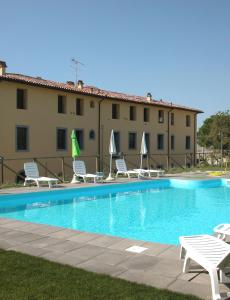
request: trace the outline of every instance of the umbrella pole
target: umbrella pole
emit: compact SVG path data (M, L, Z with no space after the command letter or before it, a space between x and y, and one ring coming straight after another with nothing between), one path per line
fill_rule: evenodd
M114 178L112 176L112 155L111 153L110 160L110 169L109 176L105 179L109 181L110 180L114 180Z
M142 169L143 161L143 155L141 153L141 162L140 169Z
M75 175L75 174L74 172L73 177L71 183L80 183L80 181L78 181ZM75 163L75 156L73 160L74 160Z

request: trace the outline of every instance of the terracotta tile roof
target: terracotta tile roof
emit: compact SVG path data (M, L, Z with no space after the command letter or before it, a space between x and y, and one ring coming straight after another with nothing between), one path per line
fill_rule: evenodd
M164 107L176 108L186 110L193 111L198 113L202 113L202 111L198 109L193 108L179 105L168 102L164 100L154 100L148 101L146 97L140 96L130 95L122 93L109 91L105 90L92 86L83 86L83 88L79 88L70 82L66 83L62 83L44 79L40 77L33 77L19 74L7 73L0 76L0 80L3 80L17 82L47 88L60 90L68 92L86 95L90 95L103 98L114 99L122 101L126 101L146 104L147 105L154 105Z

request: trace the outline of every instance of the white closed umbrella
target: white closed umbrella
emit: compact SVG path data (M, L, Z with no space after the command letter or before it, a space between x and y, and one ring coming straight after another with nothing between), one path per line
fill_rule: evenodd
M142 169L143 165L143 155L146 155L148 152L146 144L145 133L146 132L143 132L141 144L140 154L141 156L141 162L140 169Z
M109 147L110 159L110 171L109 176L105 179L109 181L109 180L113 180L114 178L112 176L112 156L117 153L115 142L113 129L111 132L110 141Z

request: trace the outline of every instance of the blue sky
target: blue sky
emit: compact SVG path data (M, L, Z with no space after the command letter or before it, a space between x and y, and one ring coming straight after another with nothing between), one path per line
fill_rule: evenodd
M199 116L199 125L208 116L220 110L230 109L230 17L230 0L224 0L124 0L80 0L55 1L51 0L36 0L6 1L0 0L1 14L1 28L0 59L5 60L8 66L8 72L20 73L60 81L74 80L75 76L71 66L71 58L75 57L84 64L79 73L79 77L87 84L110 90L142 95L150 91L155 99L163 98L178 104L199 108L206 112Z

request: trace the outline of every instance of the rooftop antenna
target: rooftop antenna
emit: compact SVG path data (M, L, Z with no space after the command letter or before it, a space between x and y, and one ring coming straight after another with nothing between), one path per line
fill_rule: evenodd
M74 69L75 73L75 78L77 84L78 79L79 67L80 65L83 66L85 65L78 60L74 58L71 59L72 65L71 67Z

